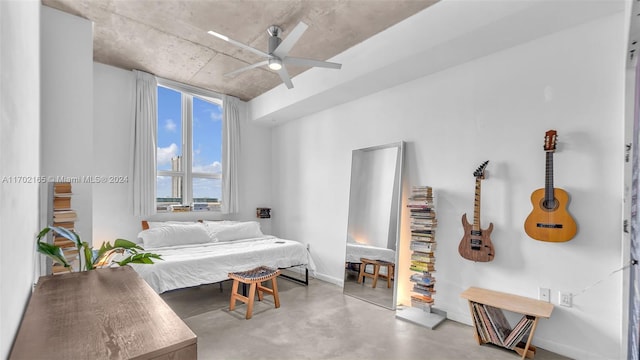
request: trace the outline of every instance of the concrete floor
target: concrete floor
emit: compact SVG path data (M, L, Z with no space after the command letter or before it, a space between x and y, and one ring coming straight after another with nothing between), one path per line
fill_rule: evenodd
M515 360L520 358L515 352L490 345L477 346L470 326L447 320L435 329L431 330L395 318L395 312L343 294L342 288L322 281L311 279L309 287L279 278L278 282L281 305L280 309L274 309L272 297L267 296L263 302L256 302L252 319L244 320L246 306L239 302L234 312L228 311L231 282L223 282L221 292L218 284L185 289L164 293L162 297L198 336L198 359L397 359L470 359ZM568 359L539 348L535 360Z

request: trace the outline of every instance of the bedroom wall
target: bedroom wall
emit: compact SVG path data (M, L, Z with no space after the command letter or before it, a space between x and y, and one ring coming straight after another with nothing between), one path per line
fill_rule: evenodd
M75 230L83 240L92 241L92 187L90 183L81 181L82 177L94 175L93 162L93 101L93 27L90 21L42 5L41 18L41 79L42 113L41 122L42 136L41 143L42 149L41 174L48 177L77 178L72 185L73 196L71 204L78 214L78 219L75 223ZM43 202L43 213L46 213L46 197Z
M577 359L616 359L622 357L622 273L610 274L621 267L624 131L624 67L625 37L624 14L620 13L531 41L273 128L273 204L279 215L273 219L274 234L308 243L321 279L336 283L342 283L347 222L351 153L352 149L406 140L404 189L405 199L412 185L433 185L438 216L437 289L436 304L454 320L471 324L468 306L458 294L471 285L537 298L538 287L551 288L551 303L558 304L558 290L573 292L573 308L556 306L551 319L540 322L534 343L546 349ZM523 222L531 210L530 193L544 186L544 166L543 137L546 129L558 129L559 143L555 158L555 186L566 189L572 198L568 208L580 227L575 239L565 243L546 243L530 239L523 231ZM482 225L495 224L491 238L497 251L494 262L474 263L461 258L456 250L462 236L461 215L473 213L474 171L484 160L490 160L482 190ZM403 207L402 248L408 249L408 211ZM399 275L405 302L407 297L406 268Z
M94 170L97 175L128 175L131 144L132 99L135 83L133 72L94 62L93 66L94 98L94 130L93 134L94 152L93 156ZM240 213L226 216L216 212L178 213L165 213L155 215L146 220L184 220L211 219L255 220L260 222L263 232L267 234L271 233L271 219L256 219L256 207L271 207L271 180L270 153L264 149L271 149L270 129L249 124L246 120L241 126L241 162L239 170L240 184L239 200L240 204ZM133 216L130 207L129 184L94 184L93 189L93 222L94 242L111 241L116 238L134 239L141 229L140 221L144 219ZM271 216L278 216L276 211Z
M17 183L12 181L13 177L33 177L39 175L40 155L40 93L39 45L40 33L40 2L33 0L27 1L0 1L0 76L0 169L0 236L0 358L7 359L30 295L34 279L35 251L35 234L39 231L38 216L39 189L36 183Z

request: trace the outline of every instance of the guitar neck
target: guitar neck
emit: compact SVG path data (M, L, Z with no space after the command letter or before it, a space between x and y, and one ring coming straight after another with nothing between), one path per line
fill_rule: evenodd
M480 230L480 212L481 190L481 180L478 178L476 178L475 185L474 211L474 219L472 227L473 230Z
M554 190L553 175L553 151L546 151L546 160L545 183L545 201L549 204L554 198L554 193L553 188Z

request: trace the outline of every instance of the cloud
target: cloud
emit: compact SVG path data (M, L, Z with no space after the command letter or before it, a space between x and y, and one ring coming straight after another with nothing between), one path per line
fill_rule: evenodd
M177 125L174 120L170 119L167 119L166 118L164 127L166 131L173 132L175 132L177 128Z
M174 142L167 147L161 148L163 147L158 147L157 150L157 163L159 166L162 165L170 164L173 157L177 156L178 147Z
M220 110L216 109L217 110L212 110L210 113L210 119L215 122L217 121L221 121L222 119L222 114Z
M192 171L195 173L199 172L200 173L221 173L222 171L221 163L217 161L212 162L214 163L202 165L197 165L193 166Z

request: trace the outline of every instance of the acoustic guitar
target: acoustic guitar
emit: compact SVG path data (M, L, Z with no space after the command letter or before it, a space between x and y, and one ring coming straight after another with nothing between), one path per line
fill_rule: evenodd
M489 161L484 161L475 171L473 175L476 179L475 184L474 215L473 224L469 224L466 213L462 216L462 222L464 233L458 249L461 256L466 259L478 262L488 262L493 260L495 254L493 245L489 236L494 228L492 222L487 229L482 230L480 224L481 180L485 178L484 171Z
M577 227L576 223L566 208L569 201L569 195L565 190L558 188L554 188L553 179L553 156L556 146L557 132L554 130L550 130L545 133L544 149L546 156L545 189L536 189L531 195L532 211L525 221L524 227L526 232L531 238L542 241L553 242L564 242L572 239L575 235L577 231Z

